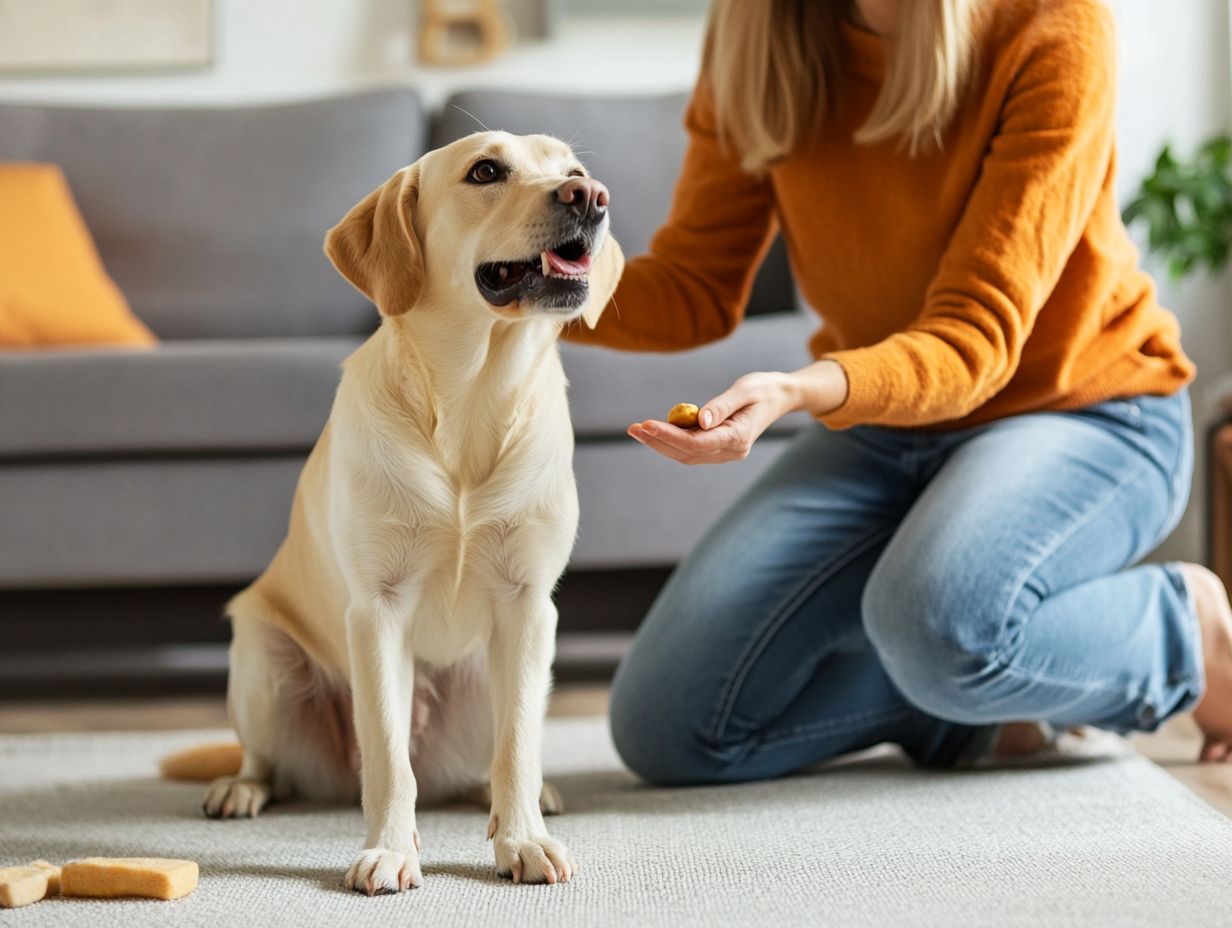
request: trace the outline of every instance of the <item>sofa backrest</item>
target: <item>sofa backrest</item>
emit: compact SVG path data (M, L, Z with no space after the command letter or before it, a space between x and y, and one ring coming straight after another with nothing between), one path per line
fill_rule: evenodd
M627 256L644 252L655 230L666 218L687 142L682 120L688 97L683 94L608 98L604 97L475 90L453 95L434 119L429 143L434 149L487 126L519 134L548 133L571 143L589 169L613 191L612 226ZM771 249L759 273L748 307L748 314L794 311L798 305L785 247L780 239Z
M46 161L61 164L107 267L139 316L162 338L348 334L372 330L377 318L374 308L336 273L322 253L323 234L361 197L424 151L425 118L417 96L408 89L392 89L288 105L230 108L130 109L0 105L0 160Z

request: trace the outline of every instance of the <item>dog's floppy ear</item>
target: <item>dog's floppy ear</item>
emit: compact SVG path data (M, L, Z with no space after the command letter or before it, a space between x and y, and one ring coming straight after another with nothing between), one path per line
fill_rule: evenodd
M327 233L324 248L327 256L342 275L375 304L383 315L396 316L406 312L418 299L424 283L424 263L421 248L412 221L412 214L418 200L420 167L416 164L400 170L351 209L341 221Z
M591 294L581 317L589 328L594 329L612 296L623 271L625 261L623 252L615 238L609 232L596 260L591 275Z

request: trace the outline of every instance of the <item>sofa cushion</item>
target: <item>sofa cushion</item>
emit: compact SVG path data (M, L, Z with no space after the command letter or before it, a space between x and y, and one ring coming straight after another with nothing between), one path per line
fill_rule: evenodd
M14 589L247 582L265 568L285 534L294 488L303 464L304 453L251 456L57 462L0 466L0 589ZM690 549L727 506L755 480L787 445L784 440L771 436L759 441L748 461L718 467L687 468L664 459L626 439L623 443L579 446L575 461L582 514L579 535L570 565L574 569L671 565ZM698 500L717 501L712 505L697 505Z
M0 467L0 584L0 590L20 589L247 582L264 569L285 535L294 489L304 461L304 452L231 458L66 461Z
M760 370L793 370L810 362L806 341L817 321L797 312L747 318L728 339L693 350L669 354L633 354L562 342L562 353L570 385L570 402L575 431L580 439L623 436L629 423L650 418L663 419L676 402L692 402L699 405L726 389L739 375ZM808 417L800 414L781 420L778 429L796 427Z
M4 397L4 427L0 429L0 459L102 455L235 452L309 448L314 444L327 417L340 376L340 364L363 340L357 337L167 341L150 350L88 349L0 354L0 397ZM623 436L629 422L663 417L672 404L683 401L701 403L725 389L736 377L754 370L787 370L809 362L805 344L811 322L801 313L749 318L732 336L716 344L676 354L633 354L565 343L560 346L570 384L570 404L575 430L580 440ZM793 428L806 418L800 414L783 422L778 428Z
M288 105L223 108L161 109L0 105L0 159L53 162L62 165L104 261L135 313L164 339L361 333L375 327L377 312L336 273L322 253L324 233L361 197L423 152L425 121L416 95L409 90L387 90Z
M0 354L0 393L4 424L0 431L0 459L190 452L302 450L313 446L325 422L340 375L340 363L361 343L357 337L168 341L151 350L67 350Z
M19 162L0 164L0 347L22 346L113 344L145 347L155 342L151 333L130 311L122 294L108 275L61 170L55 165Z
M572 142L586 166L612 191L612 229L627 255L644 253L654 232L667 216L687 140L682 120L688 95L680 94L622 97L575 96L495 91L468 91L451 96L433 122L431 147L438 147L477 130L477 120L487 126L519 134L547 133ZM788 311L798 304L784 244L778 239L767 255L757 279L746 311L751 315Z

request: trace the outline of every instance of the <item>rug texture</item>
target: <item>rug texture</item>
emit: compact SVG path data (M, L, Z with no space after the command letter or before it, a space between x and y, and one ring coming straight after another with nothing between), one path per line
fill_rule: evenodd
M496 877L485 835L486 813L472 807L420 812L425 886L406 894L370 898L343 890L340 881L365 832L359 809L292 804L273 806L258 820L214 822L200 817L200 787L156 779L156 760L165 753L219 737L219 733L0 736L0 867L43 857L58 863L80 856L163 856L195 859L202 868L197 892L176 902L51 899L0 915L6 926L247 926L604 926L1041 926L1224 925L1232 922L1228 885L1232 824L1150 763L1109 741L1063 761L962 773L923 773L884 753L771 783L670 790L643 787L621 769L601 720L552 720L547 731L546 768L566 799L566 815L549 820L552 831L574 850L581 870L569 885L515 886Z

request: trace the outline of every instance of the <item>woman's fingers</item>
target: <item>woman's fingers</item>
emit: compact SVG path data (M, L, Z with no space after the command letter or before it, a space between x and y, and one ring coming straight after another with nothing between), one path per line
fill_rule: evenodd
M769 404L777 409L771 418L776 419L790 410L790 406L778 408L784 401L787 391L786 386L790 380L789 375L777 372L753 372L740 377L728 389L705 404L699 411L699 424L702 429L712 429L728 420L747 407Z
M690 456L656 439L644 430L640 430L635 426L631 426L628 433L640 443L670 459L682 463L689 463Z
M747 405L750 400L748 387L743 377L721 394L707 402L699 411L698 422L702 430L709 430L721 424L729 418L733 413Z
M636 439L649 448L670 459L686 465L693 465L707 463L719 463L721 459L711 455L696 455L683 452L674 447L647 435Z
M737 460L744 456L740 453L732 451L725 443L697 443L698 433L684 431L664 423L649 421L631 425L627 433L641 443L670 459L686 464L719 463Z
M695 456L707 455L734 450L738 438L731 429L716 431L686 430L655 420L648 420L633 426L646 435L685 454Z
M732 462L746 459L756 438L782 411L774 405L776 377L781 375L754 373L740 378L728 389L708 402L699 412L699 430L685 430L655 419L632 424L627 431L630 436L670 459L689 464Z

